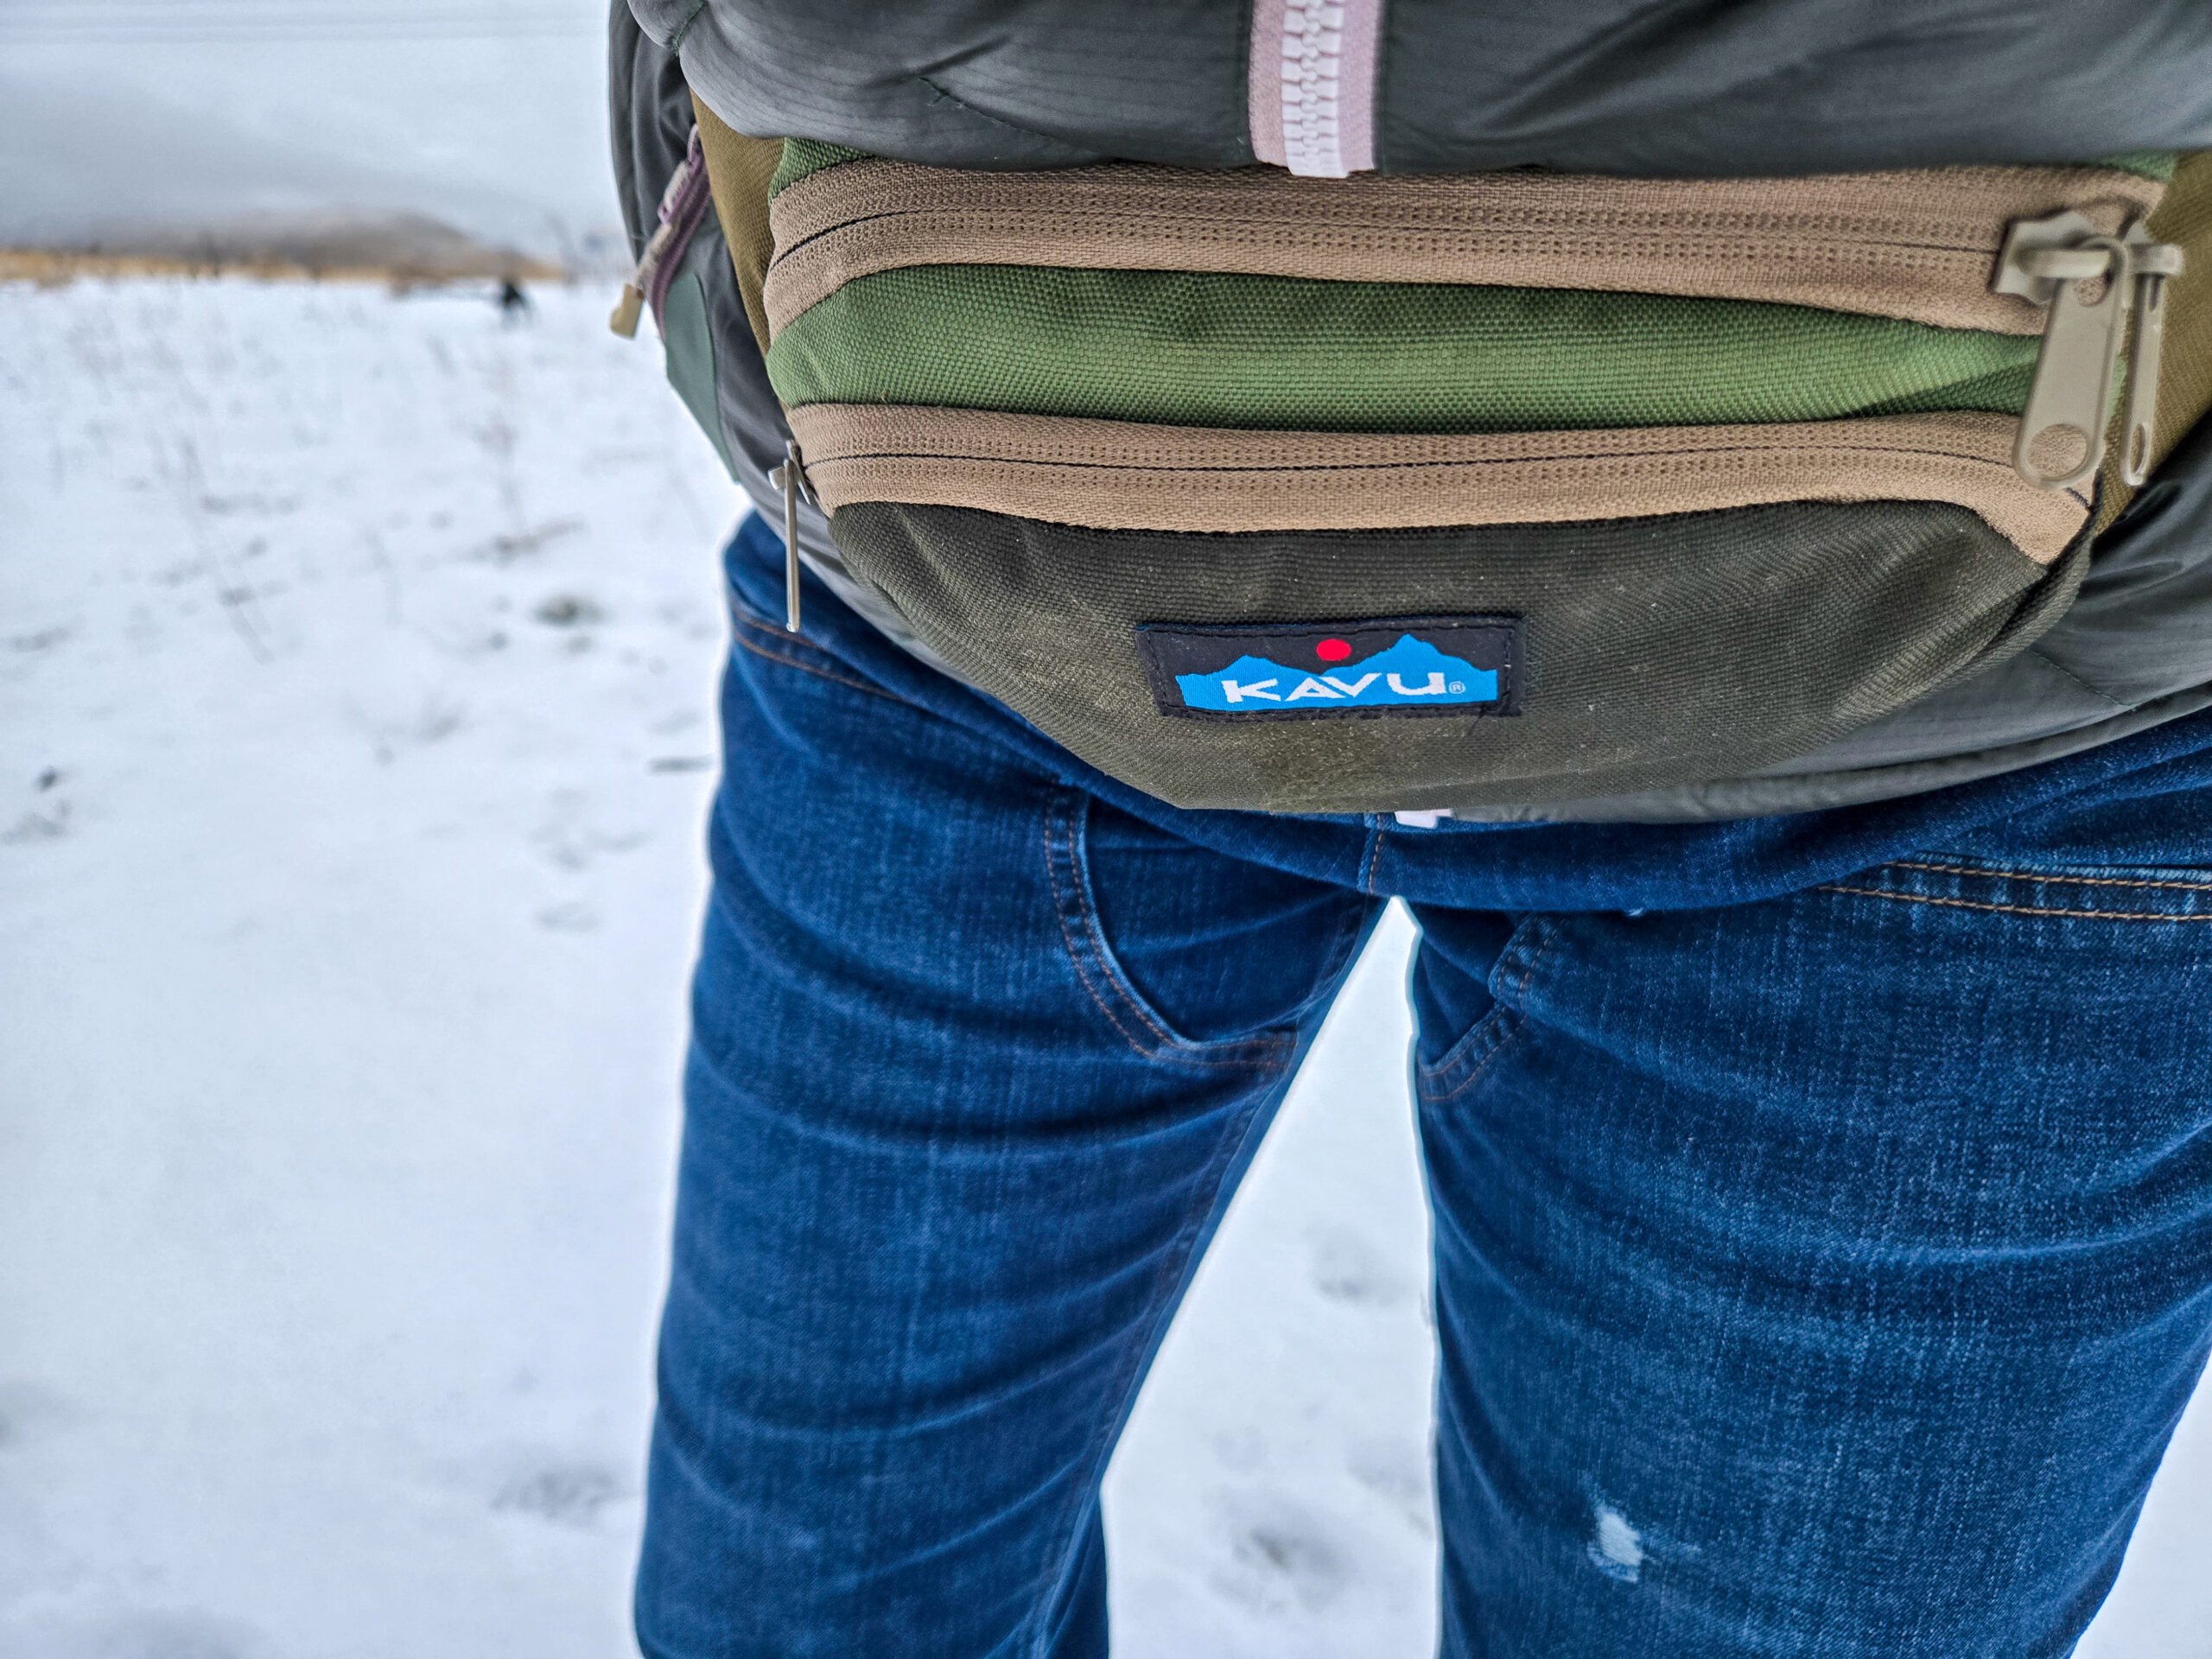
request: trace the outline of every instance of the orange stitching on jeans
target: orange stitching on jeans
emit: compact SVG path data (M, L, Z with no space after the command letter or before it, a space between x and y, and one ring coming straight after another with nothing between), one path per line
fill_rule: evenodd
M906 707L915 707L893 694L862 682L764 648L734 634L732 644L759 657Z
M1356 883L1357 887L1371 896L1380 896L1374 884L1382 842L1383 832L1381 817L1377 814L1372 824Z
M1510 1004L1497 1001L1432 1064L1415 1061L1416 1082L1426 1084L1440 1083L1483 1053L1496 1040L1496 1029L1508 1014L1516 1012Z
M1426 1096L1433 1103L1454 1099L1479 1081L1496 1063L1528 1023L1524 1010L1512 1007L1502 1007L1497 1010L1493 1038L1479 1065L1458 1084L1448 1090Z
M1528 989L1536 969L1561 936L1559 931L1542 918L1532 918L1528 925L1545 931L1542 941L1532 952L1524 953L1522 967L1510 997L1497 997L1491 1010L1452 1045L1433 1065L1416 1065L1416 1084L1440 1081L1483 1052L1483 1044L1472 1040L1487 1028L1491 1034L1483 1040L1492 1045L1503 1040L1497 1033L1510 1018L1525 1022ZM1449 1099L1468 1086L1475 1078L1471 1076L1432 1099ZM1495 1052L1483 1058L1482 1065L1485 1069Z
M1066 954L1084 989L1115 1030L1141 1058L1154 1058L1155 1051L1147 1047L1123 1026L1093 983L1069 925L1066 898L1062 889L1053 838L1053 817L1048 813L1043 826L1043 842L1047 874L1054 900L1055 917L1062 932Z
M1821 891L1998 913L2132 922L2188 924L2212 922L2212 913L2178 915L2153 912L2122 912L2004 905L1825 883Z
M1160 1046L1173 1046L1174 1036L1150 1016L1145 1008L1127 995L1102 963L1099 974L1118 1002L1145 1027ZM1076 810L1071 808L1055 816L1063 831L1070 888L1080 901L1084 898L1075 843L1079 827ZM1087 903L1080 903L1087 932L1092 933L1094 946L1098 944L1095 907ZM1062 908L1064 937L1066 933L1065 901L1062 897L1056 872L1053 879L1055 897Z
M2212 892L2212 882L2189 882L2121 878L2094 878L2062 875L1986 867L1953 866L1908 861L1892 861L1891 868L1955 874L1998 876L2023 880L2095 887L2119 887L2202 892Z
M1109 981L1109 988L1159 1039L1158 1046L1147 1047L1124 1026L1099 992L1069 924L1067 896L1062 887L1052 835L1056 815L1048 812L1044 821L1043 837L1047 874L1066 954L1087 994L1116 1032L1141 1058L1198 1066L1262 1069L1279 1065L1284 1044L1278 1039L1258 1039L1224 1046L1220 1053L1209 1055L1190 1052L1193 1046L1165 1032ZM1072 820L1065 820L1070 825L1069 857L1072 864Z
M1516 1003L1525 1010L1529 987L1537 967L1560 938L1560 931L1548 921L1538 918L1534 925L1546 931L1543 942L1535 950L1524 957L1524 965L1514 993Z

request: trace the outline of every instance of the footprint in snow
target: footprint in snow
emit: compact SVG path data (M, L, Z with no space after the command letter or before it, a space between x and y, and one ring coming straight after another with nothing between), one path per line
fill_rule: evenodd
M1349 1449L1345 1468L1355 1481L1389 1503L1416 1533L1426 1538L1434 1535L1435 1518L1428 1459L1422 1447L1409 1440L1376 1438L1360 1441Z
M1329 1300L1363 1308L1384 1308L1403 1300L1410 1287L1405 1276L1363 1234L1340 1226L1321 1230L1313 1235L1309 1281L1319 1294Z
M67 1423L76 1414L66 1398L54 1390L33 1381L0 1381L0 1454L40 1437L51 1429Z
M1214 1501L1228 1522L1229 1560L1209 1577L1215 1592L1256 1612L1270 1614L1314 1613L1336 1600L1351 1575L1346 1552L1325 1524L1287 1501L1249 1496L1222 1496Z
M496 1510L524 1514L559 1525L579 1528L591 1527L602 1507L625 1496L625 1485L611 1471L593 1463L551 1463L518 1471L500 1485L493 1497L492 1507Z

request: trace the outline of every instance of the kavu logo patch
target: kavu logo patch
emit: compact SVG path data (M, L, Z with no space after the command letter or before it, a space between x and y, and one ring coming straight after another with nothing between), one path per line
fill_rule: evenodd
M1159 709L1164 715L1211 720L1517 715L1522 618L1435 616L1311 624L1204 625L1140 624L1135 635Z

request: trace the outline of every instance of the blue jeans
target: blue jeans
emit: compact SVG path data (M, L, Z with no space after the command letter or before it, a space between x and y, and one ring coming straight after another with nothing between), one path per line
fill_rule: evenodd
M1434 1215L1443 1651L1450 1656L2018 1656L2067 1653L2101 1599L2212 1334L2212 792L2190 743L2139 744L2063 787L2027 782L1822 826L1788 823L1700 861L1675 831L1542 828L1503 832L1173 811L1092 774L996 706L920 668L813 588L804 642L780 631L774 539L748 524L729 556L736 637L724 694L728 766L710 831L715 883L702 957L637 1626L651 1659L786 1656L1103 1656L1109 1651L1099 1480L1148 1363L1210 1236L1386 894L1404 895L1416 917L1414 1094Z

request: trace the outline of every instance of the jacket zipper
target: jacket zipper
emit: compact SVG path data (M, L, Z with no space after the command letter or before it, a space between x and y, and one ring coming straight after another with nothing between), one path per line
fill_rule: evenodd
M2183 270L2183 251L2152 238L2139 219L2119 236L2103 233L2081 214L2071 211L2012 224L1992 288L2048 307L2043 346L2017 440L2013 462L2024 480L2049 490L2084 484L2101 469L2107 449L2106 432L2131 314L2136 318L2133 350L2127 352L2128 401L2121 473L2129 486L2142 484L2149 471L2158 397L2165 282Z

